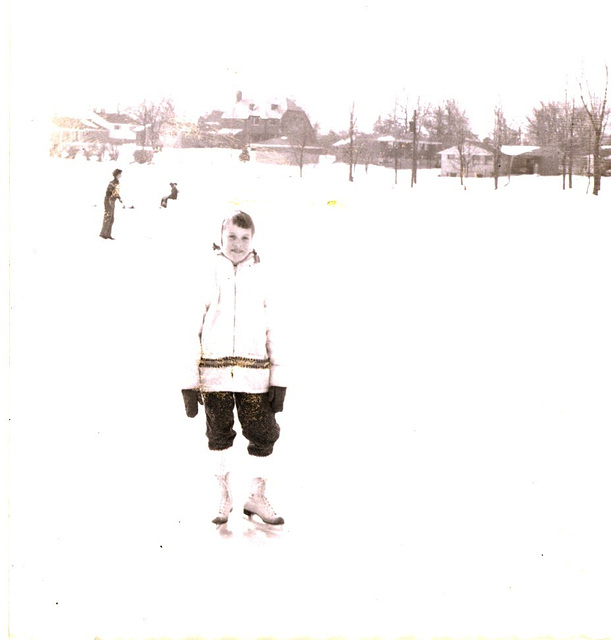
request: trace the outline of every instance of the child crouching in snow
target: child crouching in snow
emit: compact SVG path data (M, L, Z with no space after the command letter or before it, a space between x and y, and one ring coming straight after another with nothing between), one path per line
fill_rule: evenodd
M265 281L264 269L252 245L255 228L252 218L245 212L237 211L222 223L220 247L214 246L213 272L202 292L203 314L199 337L199 348L194 356L191 377L182 392L187 415L192 418L198 414L198 404L203 404L206 417L206 432L211 463L220 489L220 503L218 513L212 522L218 525L226 523L233 506L229 478L228 455L235 437L233 410L235 405L244 437L249 441L247 449L253 477L250 495L242 509L247 516L257 515L267 524L283 524L284 520L274 512L266 497L266 469L280 430L274 414L283 410L286 387L282 364L281 346L277 342L277 331Z

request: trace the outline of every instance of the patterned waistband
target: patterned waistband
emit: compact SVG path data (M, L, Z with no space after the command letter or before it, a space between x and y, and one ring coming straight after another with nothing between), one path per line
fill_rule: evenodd
M269 358L262 359L250 358L235 356L230 356L216 359L204 358L200 359L200 366L208 368L222 368L238 366L239 367L257 369L269 369L271 365Z

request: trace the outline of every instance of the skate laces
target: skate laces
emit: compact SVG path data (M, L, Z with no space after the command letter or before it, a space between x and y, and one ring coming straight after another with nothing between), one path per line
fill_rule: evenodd
M232 504L232 498L228 484L227 477L219 477L219 482L221 486L221 494L219 506L218 510L220 514L224 515L228 510L231 510Z
M275 516L277 516L276 512L271 505L265 494L260 493L258 494L253 494L253 498L256 505L258 502L258 506L262 507L263 511L267 511L266 510Z

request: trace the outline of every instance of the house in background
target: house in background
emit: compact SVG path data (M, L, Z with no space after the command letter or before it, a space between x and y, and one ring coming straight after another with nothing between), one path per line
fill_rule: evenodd
M500 160L499 175L559 175L561 171L561 162L558 148L518 145L502 145L500 151ZM489 177L494 175L494 164L495 150L490 144L478 142L466 142L463 148L463 177ZM460 175L460 156L458 147L455 146L438 152L441 158L441 176L447 176L454 177Z
M105 129L108 133L109 142L115 144L136 143L138 135L143 129L132 117L126 114L116 113L107 113L103 110L99 111L94 111L90 116L92 121Z
M573 170L582 175L592 176L594 171L594 158L591 149L582 149L581 153L574 159L573 166ZM611 144L602 144L600 148L601 176L611 176Z
M358 132L355 136L351 143L350 138L345 138L338 140L331 145L330 154L335 157L335 161L348 164L352 161L355 164L369 165L370 164L382 164L381 147L375 135L371 134Z
M112 159L118 155L118 147L123 144L135 143L144 128L138 124L134 119L125 114L108 114L103 111L92 111L82 114L66 116L62 115L52 118L50 139L52 156L67 157L74 158L82 154L88 159L95 156L102 160L107 153Z
M51 138L51 144L52 152L59 154L66 148L72 146L83 146L89 144L102 143L106 143L108 138L106 129L87 118L65 117L56 116L52 119Z
M466 142L462 148L463 169L462 173L463 177L488 177L494 175L494 153L493 149L484 143L474 142ZM440 176L456 177L461 174L461 151L456 145L438 152L441 159L440 164L441 171Z
M413 155L413 138L408 136L399 138L389 134L377 137L379 165L391 167L396 165L400 169L411 168ZM439 159L438 152L442 144L431 140L427 132L423 132L418 137L416 141L416 152L417 164L419 168L439 168Z
M561 155L558 148L521 145L501 145L502 161L501 174L506 175L559 175L561 172Z
M226 146L239 148L262 142L285 137L292 140L299 139L303 145L313 145L316 140L316 134L305 111L289 98L275 99L268 99L264 101L257 101L243 96L242 92L238 91L234 103L224 111L215 111L212 119L200 118L199 125L204 143L213 146Z

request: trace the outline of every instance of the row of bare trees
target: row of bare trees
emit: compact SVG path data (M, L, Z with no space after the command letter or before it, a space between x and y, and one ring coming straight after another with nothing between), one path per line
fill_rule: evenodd
M493 153L494 188L498 188L501 166L502 146L526 143L555 150L559 155L564 188L572 188L576 159L585 158L588 164L586 173L593 176L593 195L599 194L603 170L602 145L609 116L608 99L608 68L605 64L605 76L603 90L598 93L592 90L587 82L579 81L579 97L569 98L567 90L563 101L540 103L526 119L526 130L509 126L501 103L494 108L492 133L482 141ZM416 150L424 130L429 141L433 141L443 148L455 147L458 160L458 174L462 184L471 160L470 145L479 142L471 127L468 116L456 100L447 99L442 105L423 105L419 98L412 107L405 97L396 101L393 110L384 117L380 116L372 128L376 136L389 136L393 145L396 183L400 149L409 140L412 145L412 187L416 184L417 159ZM348 136L349 152L349 181L354 180L354 166L359 159L367 164L369 153L367 143L358 144L355 105L351 107Z
M500 175L502 146L526 143L556 150L559 155L564 187L572 188L576 159L585 157L588 161L588 174L594 176L593 192L596 196L600 190L603 166L601 149L609 115L608 100L608 68L605 64L605 80L602 92L593 92L587 82L579 81L579 97L569 97L567 90L563 101L540 103L526 119L525 131L511 126L507 121L501 103L494 108L492 133L482 141L492 150L494 185L496 190ZM468 116L456 100L449 99L438 105L423 104L420 98L412 102L406 96L396 100L392 111L384 117L379 117L373 128L373 136L388 136L392 146L396 183L401 151L411 144L412 187L417 183L418 161L426 160L431 164L435 149L455 147L458 160L458 173L462 184L471 162L470 145L479 141L472 131ZM175 121L175 108L172 99L165 98L158 102L144 100L128 112L143 128L142 145L155 147L159 146L162 129ZM347 140L347 162L349 166L349 180L353 181L357 162L367 165L373 161L377 150L373 142L358 131L356 107L354 102L351 106ZM291 137L296 161L301 171L312 132L296 128ZM418 145L425 137L439 146L428 146L430 158L423 158Z
M608 68L606 68L605 85L601 96L594 94L587 84L580 83L579 103L574 97L569 99L567 91L564 101L542 103L534 109L531 117L527 118L527 140L533 144L556 148L561 155L563 183L563 190L567 186L571 188L576 157L586 157L592 166L588 166L588 173L594 177L593 192L596 196L600 190L602 170L601 154L603 137L607 123L609 114L607 107L608 77Z

